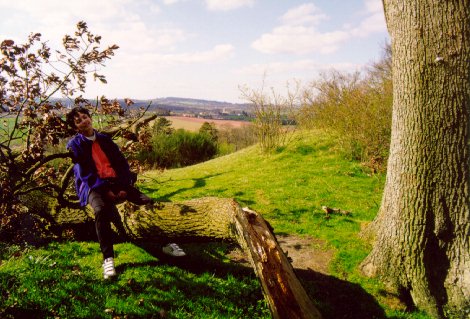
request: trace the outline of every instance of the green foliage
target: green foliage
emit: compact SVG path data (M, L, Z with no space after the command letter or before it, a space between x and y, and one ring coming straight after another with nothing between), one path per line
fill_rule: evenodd
M219 129L217 133L218 147L218 155L225 155L242 149L257 143L256 131L254 125L250 124L248 125L244 125L240 127L223 126Z
M217 128L215 123L204 122L199 128L193 129L182 128L175 130L172 121L160 116L154 123L149 131L149 142L144 144L150 146L137 149L135 153L131 155L131 158L148 167L155 168L163 168L180 167L199 163L217 156L225 155L256 143L256 137L252 125L245 125L238 127L234 127L228 124ZM183 126L180 122L177 126Z
M218 137L218 131L215 125L215 123L204 122L200 128L199 131L200 134L204 134L210 137L210 139L217 143Z
M336 134L342 148L351 159L358 160L364 163L374 170L384 171L389 150L391 130L392 94L391 63L391 52L387 46L383 59L372 66L365 76L361 76L359 73L345 74L334 71L323 75L322 79L311 83L310 87L304 90L302 110L299 114L299 122L305 127L314 127L328 130Z
M152 127L152 135L161 135L159 134L165 135L169 135L173 133L175 131L172 127L172 122L166 118L164 117L159 117L154 123Z
M146 160L156 167L165 168L186 166L202 162L208 160L217 154L217 145L210 135L186 131L182 129L180 129L170 134L157 134L152 137L152 150L148 153L145 154Z

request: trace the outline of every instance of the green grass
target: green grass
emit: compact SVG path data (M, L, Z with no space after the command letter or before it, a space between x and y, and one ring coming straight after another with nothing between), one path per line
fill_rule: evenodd
M160 318L160 314L165 314L165 318L269 318L269 312L263 300L257 279L245 269L241 276L234 267L229 273L222 265L218 265L219 271L210 271L192 272L185 269L187 263L197 263L202 255L204 261L204 251L192 260L178 264L173 264L163 256L159 258L149 253L152 249L145 249L129 243L116 244L116 266L119 276L115 281L103 281L101 277L99 246L95 243L81 242L55 243L41 249L31 250L18 257L12 257L0 267L0 284L1 288L0 318L108 318L122 316L128 318ZM220 249L209 245L201 245L209 251Z
M308 235L327 240L333 247L341 251L350 251L343 246L351 244L351 238L357 234L362 225L372 220L379 207L384 179L382 176L367 174L358 163L345 160L338 152L334 151L334 140L325 135L309 132L297 137L288 147L270 155L263 155L256 146L204 163L181 169L170 170L163 173L149 172L143 175L146 180L141 187L151 196L162 201L175 201L206 196L233 197L243 206L248 206L262 214L274 227L277 233ZM327 220L321 208L323 205L353 212L350 216L334 216Z
M256 146L194 166L161 172L151 171L141 176L140 185L142 190L154 198L163 201L177 201L206 196L230 197L262 214L272 225L276 234L289 234L319 238L334 252L329 275L303 271L298 273L299 278L325 318L395 318L426 319L426 315L415 312L406 313L389 308L386 295L379 281L363 278L356 268L370 250L369 245L361 240L358 235L362 227L373 219L379 207L385 176L368 174L358 163L349 161L337 150L335 140L320 132L302 132L286 147L270 155L262 154ZM183 259L165 258L155 244L136 245L128 243L116 244L118 280L105 283L101 278L101 255L97 244L85 242L66 243L55 243L40 249L33 249L20 253L13 248L0 249L0 258L4 259L0 265L0 318L4 314L19 318L34 314L36 318L113 318L160 318L162 313L167 318L270 318L269 310L263 299L260 286L252 270L230 262L225 255L232 247L218 243L196 243L183 245L189 255ZM326 220L322 205L349 211L350 215L333 215Z

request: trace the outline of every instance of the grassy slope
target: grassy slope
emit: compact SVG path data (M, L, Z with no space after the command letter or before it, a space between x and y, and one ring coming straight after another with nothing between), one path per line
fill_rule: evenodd
M326 318L379 318L385 315L376 300L381 301L379 283L361 277L356 270L357 265L367 254L369 247L357 237L362 225L372 220L378 209L384 180L383 176L368 176L357 163L345 160L334 150L335 140L317 132L301 133L284 149L272 155L262 155L256 146L199 165L162 172L153 171L143 174L142 189L157 200L174 201L205 196L235 197L241 204L260 212L274 227L276 233L308 235L325 240L336 253L331 266L332 277L309 273L298 274ZM163 312L167 318L269 318L269 312L262 298L259 285L251 270L228 263L223 254L231 247L212 244L194 244L185 246L189 253L185 260L166 259L155 245L138 246L126 243L116 245L119 278L109 284L100 280L100 255L97 243L54 243L47 247L24 252L0 263L0 314L18 317L34 314L39 317L107 318L126 315L130 318L158 318ZM335 215L325 220L321 205L352 211L350 216ZM388 318L426 318L418 314L403 314L386 310Z
M244 206L248 206L261 213L274 226L276 233L299 234L311 235L326 240L343 255L347 255L351 250L348 246L353 245L362 252L352 263L356 263L367 251L363 244L351 239L355 237L363 224L372 220L376 213L380 203L383 181L383 176L371 176L364 172L359 164L345 160L334 149L334 141L327 136L316 133L303 133L290 143L288 147L274 154L268 155L261 154L256 146L198 165L181 169L170 170L163 173L150 172L143 175L150 179L144 183L144 190L158 200L173 201L205 196L234 197ZM323 205L353 212L349 217L335 216L327 220L321 208ZM339 263L337 267L348 267ZM150 182L151 178L158 182Z
M373 308L377 306L377 300L383 306L393 304L397 300L385 294L379 282L362 277L358 271L357 266L366 256L370 248L369 244L359 238L360 229L374 219L380 205L385 175L369 175L359 163L346 160L336 148L336 142L329 136L317 131L299 133L287 146L274 154L262 155L257 145L240 151L199 165L162 172L155 171L144 174L144 190L157 200L166 201L175 201L206 196L233 197L240 203L261 213L273 226L276 234L292 234L310 236L325 240L330 248L336 251L330 270L335 279L327 278L326 289L332 288L332 293L343 293L348 303L361 302ZM309 293L321 300L316 303L327 317L334 318L340 316L347 318L356 318L352 311L357 310L353 305L349 311L348 306L335 312L345 300L341 298L330 298L322 296L312 288ZM389 318L427 318L423 313L406 313L393 310L385 306L384 311ZM326 220L322 205L352 212L349 216L335 215ZM371 310L367 315L364 311L362 318L380 316L381 311ZM334 288L328 287L330 282ZM346 294L343 290L349 290Z

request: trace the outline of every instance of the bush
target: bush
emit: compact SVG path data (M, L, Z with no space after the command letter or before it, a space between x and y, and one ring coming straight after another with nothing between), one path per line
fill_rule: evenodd
M218 155L223 155L231 153L252 145L258 142L256 134L255 128L252 124L248 124L240 127L233 127L229 125L224 125L219 128L217 132L218 150Z
M343 149L351 159L360 160L375 171L385 170L389 151L391 130L392 103L391 53L386 49L385 56L381 61L372 66L365 76L358 73L350 74L345 74L335 71L323 75L322 79L313 83L304 91L302 108L300 114L299 123L308 128L313 127L325 129L335 134Z
M171 122L165 118L159 118L150 129L151 141L147 143L149 147L141 147L134 152L132 159L138 162L142 166L149 168L167 168L180 167L194 164L211 159L216 156L220 156L228 154L254 144L257 142L255 131L253 125L244 125L240 127L233 127L230 125L226 125L216 128L214 123L205 122L201 127L197 133L188 131L181 129L177 131L171 127Z
M293 91L288 85L286 96L279 94L272 88L267 93L263 86L259 89L252 89L246 86L240 87L243 98L250 103L254 117L253 123L259 144L263 152L270 152L287 145L295 129L293 117L295 115L299 97L299 84L297 81Z
M195 133L180 129L171 134L157 134L152 137L152 151L146 155L148 161L155 167L166 168L181 167L196 164L213 158L217 152L217 145L208 134Z
M209 123L210 122L204 122L200 128L199 131L200 134L204 134L208 135L210 139L217 143L218 139L218 130L213 122Z

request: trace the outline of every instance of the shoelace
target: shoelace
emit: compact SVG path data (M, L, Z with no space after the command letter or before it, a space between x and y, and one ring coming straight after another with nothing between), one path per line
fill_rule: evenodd
M183 251L177 244L173 243L169 245L173 250L182 252Z
M104 271L113 271L114 269L114 263L111 259L111 261L105 261L103 265Z

